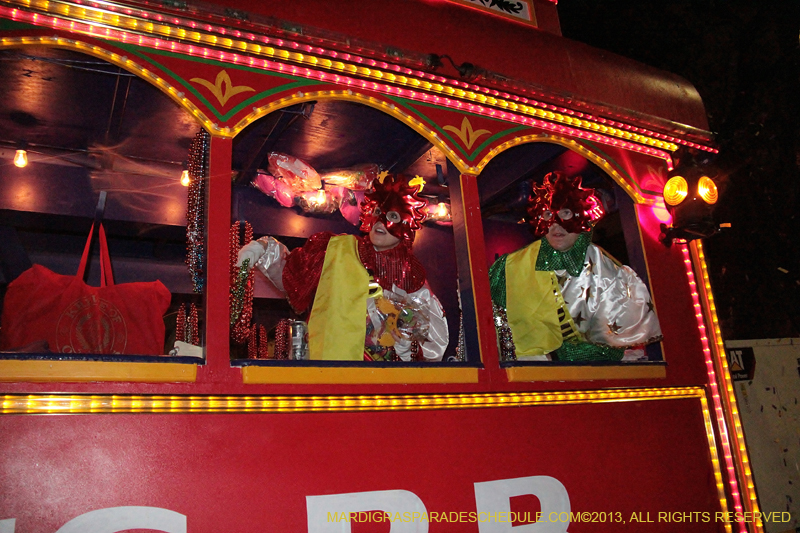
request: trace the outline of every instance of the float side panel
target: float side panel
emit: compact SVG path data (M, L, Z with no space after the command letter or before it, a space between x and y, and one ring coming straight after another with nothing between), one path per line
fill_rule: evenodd
M676 524L658 521L658 512L709 512L710 519L680 523L680 531L723 531L714 518L720 506L700 398L689 399L462 410L262 414L215 414L11 416L0 417L0 478L2 482L2 519L16 518L18 529L34 533L52 533L70 519L94 510L122 506L153 506L185 514L191 531L306 531L306 496L370 491L403 490L414 493L430 512L475 512L476 508L474 483L532 476L551 476L565 486L573 512L615 512L631 526L632 513L649 512L651 522L633 524L635 531L674 531ZM619 532L619 523L571 523L568 531ZM479 531L476 523L430 523L430 532ZM537 511L523 502L519 511Z

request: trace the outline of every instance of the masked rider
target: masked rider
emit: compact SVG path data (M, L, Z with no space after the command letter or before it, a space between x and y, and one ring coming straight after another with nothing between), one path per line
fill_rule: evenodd
M313 234L303 246L289 252L284 245L271 237L263 237L246 245L239 253L239 265L247 258L284 293L293 309L300 314L308 313L309 350L311 360L351 360L440 361L448 344L448 329L442 306L428 285L424 268L411 251L413 240L425 216L421 209L427 204L418 197L418 189L399 176L389 176L376 181L361 206L361 229L366 235L337 235L327 232Z
M591 243L592 216L599 218L604 212L593 190L581 188L581 177L570 178L556 171L545 176L542 186L535 186L528 212L533 234L540 239L515 252L501 256L490 268L491 293L502 359L580 361L635 359L643 356L643 345L661 340L661 332L648 289L632 269L617 263L600 248Z

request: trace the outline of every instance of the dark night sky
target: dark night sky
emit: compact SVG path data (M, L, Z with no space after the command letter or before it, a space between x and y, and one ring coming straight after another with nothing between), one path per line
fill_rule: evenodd
M693 83L702 97L720 150L716 162L728 176L720 185L721 199L716 211L718 222L731 222L733 228L706 241L706 251L724 339L784 338L800 336L800 141L800 0L677 0L653 2L638 0L560 0L558 7L563 35L677 74Z

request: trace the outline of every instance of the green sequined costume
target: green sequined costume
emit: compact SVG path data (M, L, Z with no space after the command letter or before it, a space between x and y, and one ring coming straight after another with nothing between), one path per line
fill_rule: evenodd
M586 267L586 254L591 242L591 234L587 232L580 234L574 245L568 250L563 252L553 249L546 239L542 239L535 267L536 271L565 271L570 276L579 276ZM495 323L497 327L502 360L516 360L515 348L505 314L507 305L506 282L506 260L509 254L505 254L496 260L489 270L491 294L495 309ZM624 349L601 344L596 344L571 338L550 354L553 360L562 361L620 361L624 354Z

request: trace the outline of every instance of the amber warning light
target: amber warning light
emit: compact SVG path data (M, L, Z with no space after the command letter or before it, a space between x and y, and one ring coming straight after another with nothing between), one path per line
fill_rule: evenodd
M716 183L712 176L720 180L721 172L707 161L694 161L695 154L683 153L678 165L672 172L663 189L663 196L665 204L672 217L672 225L661 224L661 242L670 247L673 241L686 242L696 239L711 237L722 229L730 227L730 223L717 223L714 219L714 207L719 199L719 191Z

